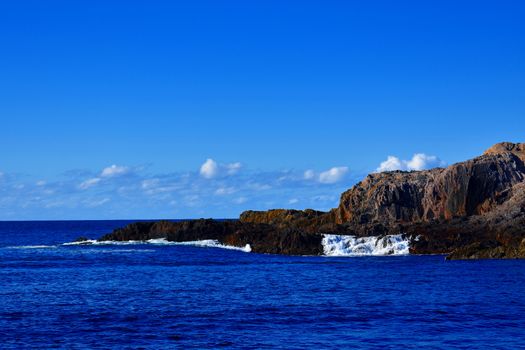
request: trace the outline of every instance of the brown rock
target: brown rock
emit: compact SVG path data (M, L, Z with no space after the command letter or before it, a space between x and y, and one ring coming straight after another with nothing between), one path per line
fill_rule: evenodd
M511 153L515 155L523 161L521 162L525 162L525 143L519 143L504 142L493 145L482 154L487 155L496 154Z
M484 214L491 211L507 199L510 190L514 185L523 181L525 177L525 168L518 157L511 153L485 155L465 162L455 164L445 169L434 169L426 171L403 172L399 171L372 174L352 188L342 194L336 217L338 223L366 224L372 222L377 222L389 225L399 223L427 222L433 220L449 220L453 218Z

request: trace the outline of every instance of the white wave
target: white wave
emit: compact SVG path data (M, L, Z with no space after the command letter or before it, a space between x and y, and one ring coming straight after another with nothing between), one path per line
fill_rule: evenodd
M62 245L66 246L77 245L133 245L144 244L167 245L172 245L178 243L169 241L165 238L159 238L157 239L152 239L143 241L139 240L117 241L106 240L102 241L94 240L88 240L78 241L63 243Z
M358 237L346 235L337 235L325 234L322 239L323 251L326 256L374 256L397 255L409 255L409 239L401 234L395 235L389 235L381 237L377 236L365 237Z
M146 242L142 241L137 241L133 240L127 241L108 241L88 240L84 240L82 241L78 241L63 243L62 245L66 246L83 245L126 245L143 244Z
M5 248L12 249L50 249L57 248L57 246L53 245L29 245L25 246L10 246Z
M116 254L127 253L144 252L151 253L156 251L153 249L91 249L90 252L101 253Z
M232 246L226 245L221 244L218 240L201 240L197 241L176 242L172 242L177 245L188 245L202 247L207 247L218 248L236 250L247 252L251 252L251 247L248 243L243 247Z
M173 245L177 243L178 242L169 241L165 238L158 238L156 239L150 239L146 241L145 242L149 244L162 245Z
M225 245L221 244L218 240L203 240L191 241L179 242L169 241L165 238L158 238L156 239L151 239L144 241L133 240L125 241L105 241L89 240L79 241L64 243L63 246L88 245L132 245L141 244L164 245L188 245L200 247L207 247L227 249L236 250L247 252L251 252L251 247L248 243L244 247L240 247Z

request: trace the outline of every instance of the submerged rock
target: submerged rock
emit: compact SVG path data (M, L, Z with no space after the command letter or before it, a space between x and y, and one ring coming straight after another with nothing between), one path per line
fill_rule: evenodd
M450 254L450 259L505 258L525 258L525 144L505 143L493 145L479 157L444 168L410 172L396 171L370 174L363 180L342 194L339 206L329 211L275 209L267 211L247 211L241 214L239 220L220 221L207 219L173 222L166 221L134 223L104 236L100 240L142 240L165 238L171 241L191 241L209 239L217 240L223 244L241 247L249 243L254 252L266 253L312 255L323 254L322 234L352 235L358 237L398 235L402 233L411 238L410 252L414 254Z

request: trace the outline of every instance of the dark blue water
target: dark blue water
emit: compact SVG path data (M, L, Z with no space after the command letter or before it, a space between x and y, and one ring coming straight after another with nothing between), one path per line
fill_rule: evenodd
M102 221L98 222L0 222L0 348L65 348L69 349L144 348L242 348L253 349L276 348L451 348L523 348L525 343L525 260L446 262L442 256L373 257L349 258L293 257L254 254L216 248L142 245L116 246L59 246L81 235L95 237L127 222ZM57 246L44 248L26 247L35 245Z

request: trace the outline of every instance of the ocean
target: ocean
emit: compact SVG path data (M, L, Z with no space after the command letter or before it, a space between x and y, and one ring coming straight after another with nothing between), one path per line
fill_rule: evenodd
M242 349L306 349L453 348L457 349L490 348L512 349L525 348L525 260L446 261L444 256L405 256L322 257L265 255L223 248L165 244L63 245L81 236L96 238L130 221L67 221L63 222L0 222L0 349L48 348L67 349L204 349L209 348Z

